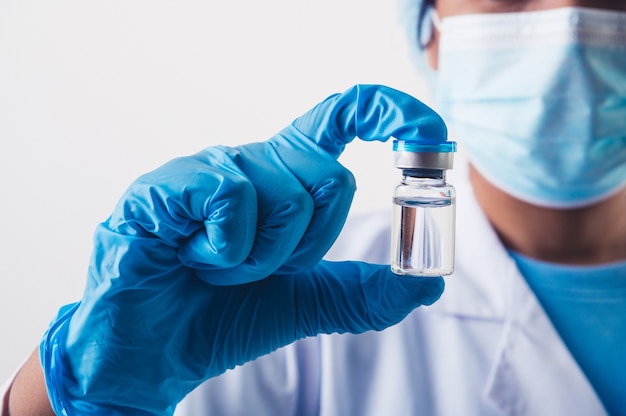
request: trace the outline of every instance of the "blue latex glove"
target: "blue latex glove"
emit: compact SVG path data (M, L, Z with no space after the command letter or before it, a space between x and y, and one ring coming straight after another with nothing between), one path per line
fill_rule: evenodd
M140 415L171 414L178 402L200 382L303 337L321 333L377 331L401 321L415 307L436 301L444 288L442 278L398 277L386 266L361 263L320 261L343 226L356 187L352 175L335 159L355 136L365 140L385 140L392 136L402 139L425 136L444 141L448 133L441 119L428 107L404 93L383 86L356 86L341 94L331 96L268 141L235 147L210 147L190 157L178 158L139 178L128 189L108 220L97 227L85 292L81 302L62 308L41 342L40 352L52 405L56 414Z

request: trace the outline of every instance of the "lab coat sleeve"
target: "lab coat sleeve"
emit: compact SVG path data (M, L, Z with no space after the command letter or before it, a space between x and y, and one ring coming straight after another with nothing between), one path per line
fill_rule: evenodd
M10 379L3 383L0 387L0 396L2 399L0 406L0 416L6 416L4 410L7 406L8 400L8 391L14 377L14 374Z
M0 416L9 416L4 411L8 404L8 399L9 391L16 376L19 370L26 361L26 359L25 358L21 364L18 367L0 386Z

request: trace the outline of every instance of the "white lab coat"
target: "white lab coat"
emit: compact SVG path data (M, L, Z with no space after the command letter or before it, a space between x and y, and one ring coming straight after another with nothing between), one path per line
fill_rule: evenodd
M419 308L399 324L384 331L353 335L334 335L305 339L254 361L207 382L190 394L178 407L176 416L207 415L312 415L335 416L362 415L431 415L435 416L542 415L606 415L596 394L554 329L535 297L478 207L463 174L452 180L457 187L457 252L455 273L446 278L446 289L441 299L432 306ZM389 263L389 213L351 218L328 258L362 260L377 263Z
M463 174L450 181L457 185L457 257L455 273L446 278L446 289L441 299L432 306L419 308L397 325L381 332L370 332L359 335L333 335L304 339L206 382L189 395L177 408L176 416L232 415L243 416L321 415L325 416L382 415L390 416L421 415L443 416L536 415L604 415L605 411L591 386L558 336L539 304L484 217L472 196ZM389 213L351 218L328 258L363 260L376 263L389 263Z

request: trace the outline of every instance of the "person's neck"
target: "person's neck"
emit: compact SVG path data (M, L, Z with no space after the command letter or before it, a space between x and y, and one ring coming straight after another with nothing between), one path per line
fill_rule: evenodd
M594 205L575 209L552 209L529 204L513 197L492 185L470 165L470 181L479 204L506 247L523 255L540 260L557 263L586 265L599 264L626 260L626 189Z

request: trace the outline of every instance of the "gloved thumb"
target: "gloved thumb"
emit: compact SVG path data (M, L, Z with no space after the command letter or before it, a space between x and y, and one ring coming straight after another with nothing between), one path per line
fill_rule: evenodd
M357 137L366 141L386 141L392 136L401 140L427 142L439 143L447 139L447 128L440 116L432 109L412 96L389 87L380 85L355 85L343 93L332 95L293 122L291 125L335 158L341 154L347 144Z
M314 336L319 333L360 333L370 330L382 330L399 322L418 306L432 304L440 297L444 289L444 280L440 277L399 276L391 272L388 265L376 265L359 262L336 262L322 261L309 272L296 277L295 288L296 314L296 337Z

